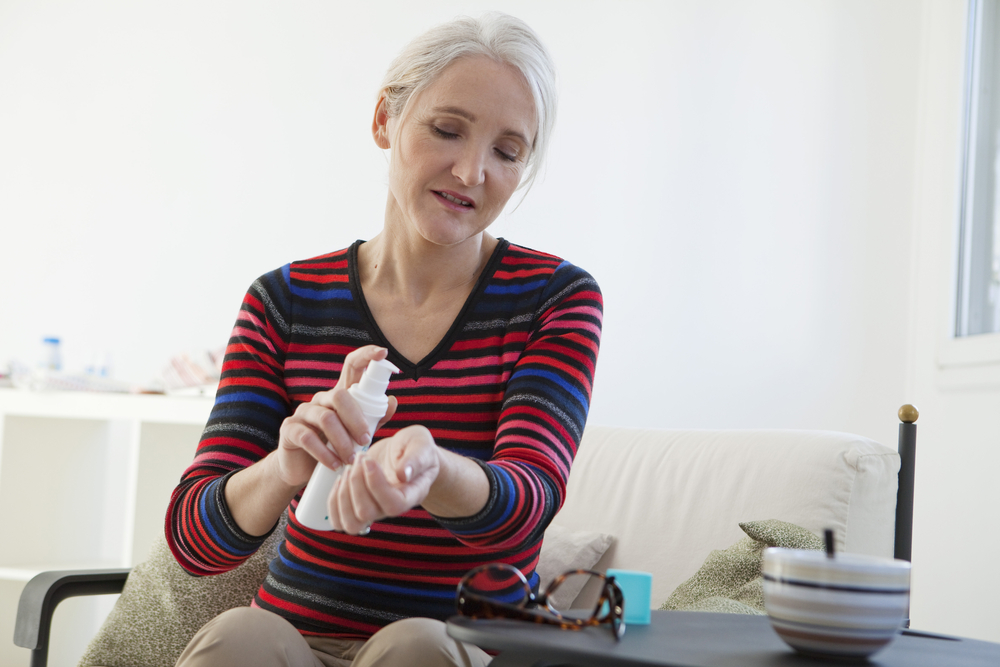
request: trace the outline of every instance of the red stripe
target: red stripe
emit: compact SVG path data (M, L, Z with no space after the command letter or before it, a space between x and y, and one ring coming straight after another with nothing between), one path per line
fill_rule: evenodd
M298 272L292 272L289 276L293 279L303 282L318 284L341 283L345 283L349 281L349 276L346 274L335 274L321 275Z

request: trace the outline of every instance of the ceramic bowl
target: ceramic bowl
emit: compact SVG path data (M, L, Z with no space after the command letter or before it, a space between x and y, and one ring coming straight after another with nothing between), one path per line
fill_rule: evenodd
M844 658L864 658L886 646L899 632L908 614L910 581L910 563L906 561L844 553L829 556L821 551L770 548L765 550L762 569L765 607L775 631L791 647L803 653Z

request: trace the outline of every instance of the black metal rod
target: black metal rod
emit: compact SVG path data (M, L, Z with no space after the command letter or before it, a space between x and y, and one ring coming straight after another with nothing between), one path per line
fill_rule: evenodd
M900 423L899 428L899 440L898 449L901 461L898 483L896 508L894 558L910 561L912 550L912 533L916 436L916 423Z

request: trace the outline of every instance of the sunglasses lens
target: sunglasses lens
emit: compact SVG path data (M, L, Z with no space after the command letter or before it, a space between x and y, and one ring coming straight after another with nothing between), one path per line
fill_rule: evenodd
M550 610L566 618L574 618L586 620L595 615L594 610L604 582L604 578L585 572L576 572L563 575L554 580L547 591L547 605Z
M463 582L463 587L471 594L494 601L510 605L523 606L528 600L531 592L529 587L521 574L515 568L496 565L483 568L467 576Z

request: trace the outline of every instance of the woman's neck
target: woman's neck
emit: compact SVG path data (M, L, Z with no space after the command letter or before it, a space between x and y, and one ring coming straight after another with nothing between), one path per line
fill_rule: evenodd
M498 243L497 239L484 232L453 246L439 246L415 234L396 234L388 228L358 248L358 268L362 289L368 294L391 294L399 305L410 305L418 308L428 302L447 295L461 296L463 301L472 290Z

